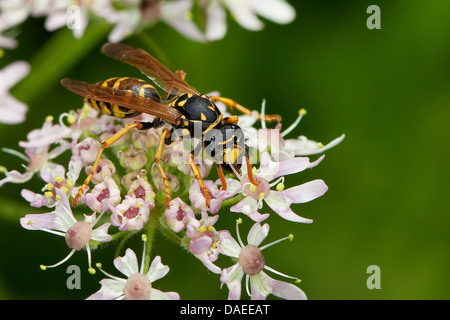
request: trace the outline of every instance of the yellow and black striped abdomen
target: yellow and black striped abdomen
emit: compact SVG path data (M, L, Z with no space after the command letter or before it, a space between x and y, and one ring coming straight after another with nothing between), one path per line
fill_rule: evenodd
M115 77L96 83L99 85L132 92L137 95L150 99L157 102L161 102L160 96L155 87L140 79L129 77ZM85 102L97 111L106 115L110 115L119 118L127 118L136 116L141 113L119 105L101 101L86 98Z

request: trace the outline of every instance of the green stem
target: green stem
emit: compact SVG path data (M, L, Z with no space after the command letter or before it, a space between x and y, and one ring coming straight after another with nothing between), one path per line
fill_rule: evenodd
M231 206L237 203L245 198L245 196L241 194L239 194L222 202L222 208Z
M148 271L150 265L151 257L151 253L154 242L155 232L158 226L158 218L159 214L155 215L153 214L154 213L150 214L149 219L146 225L146 232L147 240L145 252L144 263L144 273L146 274Z
M160 218L160 226L159 230L166 238L179 245L183 245L183 238L180 237L176 234L169 228L164 220L165 218L163 214Z

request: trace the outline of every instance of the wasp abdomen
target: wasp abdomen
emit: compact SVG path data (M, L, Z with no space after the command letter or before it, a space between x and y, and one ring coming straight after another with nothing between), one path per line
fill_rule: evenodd
M96 83L99 85L113 88L126 91L129 91L135 94L152 100L157 102L161 102L161 98L155 87L140 79L129 77L115 77ZM99 112L119 118L127 118L136 116L141 113L119 105L87 98L86 97L85 102Z

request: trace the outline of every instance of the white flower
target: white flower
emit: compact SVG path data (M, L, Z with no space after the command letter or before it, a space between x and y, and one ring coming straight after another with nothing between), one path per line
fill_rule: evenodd
M179 294L175 292L163 292L152 287L153 282L165 276L169 271L169 267L161 263L161 256L156 256L152 262L147 273L144 273L144 255L139 268L137 257L133 250L127 248L125 256L114 259L114 264L116 268L126 276L126 278L122 278L111 275L100 269L103 273L109 277L100 281L101 289L87 298L89 300L121 300L125 299L130 300L180 300ZM145 254L145 244L144 246L143 255Z
M65 151L70 148L70 143L64 140L70 133L71 129L52 124L53 117L49 116L46 119L41 129L36 129L29 132L27 136L28 140L19 142L19 146L25 148L25 155L14 150L4 148L1 150L15 155L27 162L27 166L23 165L26 170L23 174L15 170L8 171L4 168L1 169L5 173L6 177L0 181L0 187L5 183L9 182L14 183L22 183L31 179L35 173L39 172L53 166L51 160L57 157ZM70 168L68 176L74 184L78 176L80 168ZM60 145L50 150L50 146L57 143Z
M191 240L189 247L190 252L197 258L211 271L220 275L221 269L212 263L218 259L218 254L217 243L219 234L213 226L217 221L219 217L218 215L209 217L205 210L203 211L201 220L191 219L186 229L186 234Z
M227 30L225 8L230 11L232 17L243 27L250 30L261 30L265 24L257 17L260 16L279 24L284 24L292 22L295 18L296 14L293 7L283 0L211 0L207 10L206 38L209 40L217 40L223 38Z
M229 209L233 212L242 212L256 222L260 222L268 218L269 214L260 214L259 211L263 205L263 201L276 213L286 220L305 223L312 223L311 219L304 218L294 213L290 207L294 203L305 203L323 195L329 189L324 182L319 179L286 189L284 189L283 176L299 172L316 165L323 159L323 156L317 161L310 163L308 158L304 157L299 157L287 159L280 162L271 161L269 153L265 152L261 155L260 167L254 174L258 187L249 182L245 167L242 168L243 175L240 180L242 188L242 192L246 197L234 206ZM271 187L277 187L272 191Z
M9 92L12 87L26 76L30 72L30 67L28 63L24 61L16 61L0 70L0 122L8 124L17 124L24 121L28 107L23 103L14 98Z
M262 227L259 223L255 223L250 230L247 239L248 244L244 245L240 237L238 226L241 222L239 218L236 227L238 242L234 239L228 231L220 231L220 240L218 248L221 253L239 260L236 264L228 268L222 270L220 281L229 287L229 294L228 299L233 300L238 300L241 296L241 284L244 273L246 276L246 284L247 294L254 300L260 300L265 299L270 293L281 298L293 300L303 300L307 299L305 293L295 285L274 279L268 276L263 270L268 270L282 276L293 279L295 278L281 273L267 266L262 251L270 246L287 239L292 240L292 235L278 240L266 245L259 247L267 236L269 231L269 225L265 223Z
M65 237L66 243L71 250L69 254L61 261L53 265L46 266L42 265L41 267L43 270L61 265L69 259L76 251L80 251L82 248L86 248L88 257L89 273L95 273L95 271L91 266L91 252L89 242L91 240L102 242L109 242L112 238L107 232L111 223L106 223L95 229L93 228L100 218L96 219L96 214L94 213L90 216L85 216L84 221L77 221L74 217L66 194L59 189L55 189L57 200L55 211L41 214L29 214L19 220L22 227L29 230L39 230L48 232L57 235Z

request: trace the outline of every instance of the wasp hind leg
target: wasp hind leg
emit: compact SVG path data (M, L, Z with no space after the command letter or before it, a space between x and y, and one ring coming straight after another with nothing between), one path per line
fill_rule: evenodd
M235 108L244 114L256 117L260 121L264 119L265 122L272 122L276 121L278 123L282 122L281 121L281 116L279 115L263 115L257 112L253 111L252 111L233 100L225 97L217 96L211 96L210 99L214 101L218 101L223 103L228 107L231 109ZM231 120L228 121L232 122Z
M169 203L171 199L171 195L168 177L167 176L160 162L161 160L164 144L166 144L171 135L171 130L167 129L164 129L161 135L154 161L158 168L161 174L163 179L166 198L165 199L165 208L169 208L170 207Z
M79 188L77 193L72 202L72 206L77 206L78 202L83 194L85 189L89 184L92 177L95 173L104 150L112 145L127 133L131 130L135 128L140 129L147 129L153 126L153 123L149 122L141 122L135 121L137 122L130 123L109 138L105 140L101 143L101 147L97 155L91 170L84 182Z

